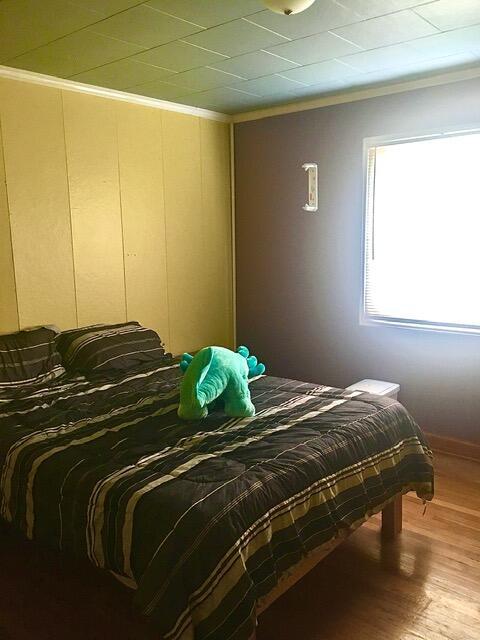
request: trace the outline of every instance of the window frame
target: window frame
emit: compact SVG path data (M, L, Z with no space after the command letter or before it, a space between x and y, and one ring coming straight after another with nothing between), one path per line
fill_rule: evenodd
M366 312L367 266L367 239L369 212L369 153L371 149L381 146L388 146L430 139L434 139L474 134L480 134L480 124L476 123L455 129L444 127L419 131L412 131L401 134L367 137L363 139L362 202L361 249L361 279L359 309L359 322L360 326L378 327L382 326L447 334L455 334L480 336L480 325L462 325L450 323L436 323L405 318L395 318L387 316L374 316Z

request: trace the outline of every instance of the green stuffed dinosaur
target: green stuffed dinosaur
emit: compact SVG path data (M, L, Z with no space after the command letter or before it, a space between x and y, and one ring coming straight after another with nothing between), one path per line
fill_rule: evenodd
M183 354L180 367L185 374L180 390L180 401L178 412L180 418L188 420L200 419L208 416L208 405L218 398L223 400L225 413L231 417L246 417L255 415L255 408L251 401L248 379L263 374L265 370L265 366L257 361L256 356L250 356L249 351L245 346L238 347L237 352L221 347L212 346L203 348L194 356L187 353Z

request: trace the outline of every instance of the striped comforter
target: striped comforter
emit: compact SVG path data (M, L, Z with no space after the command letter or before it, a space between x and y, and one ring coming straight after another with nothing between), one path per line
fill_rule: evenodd
M389 399L272 377L261 377L250 384L258 416L244 419L228 419L219 411L212 411L207 419L197 423L180 422L176 414L180 373L177 366L142 371L112 380L62 379L47 386L0 397L0 515L28 537L75 555L87 558L95 565L115 572L135 588L135 602L152 620L164 640L245 640L253 633L256 621L256 603L276 585L279 576L319 546L357 526L397 493L413 490L424 500L433 497L433 479L430 453L415 422L401 405Z

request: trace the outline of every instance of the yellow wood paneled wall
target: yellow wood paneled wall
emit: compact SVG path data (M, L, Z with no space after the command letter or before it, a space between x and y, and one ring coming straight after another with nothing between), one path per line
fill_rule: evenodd
M96 323L100 317L110 324L126 321L126 310L121 213L116 122L116 102L85 94L65 92L63 96L66 152L72 226L78 325L82 326Z
M16 82L1 82L0 87L0 103L4 158L14 261L19 323L21 327L54 322L62 327L75 326L76 320L70 215L62 113L62 98L59 90Z
M133 318L157 330L172 353L193 350L208 344L233 345L231 213L230 208L230 157L228 124L144 106L0 78L0 328L0 333L45 323L58 325L62 329L102 322L119 322Z
M167 259L165 221L162 132L160 112L152 108L138 109L136 105L125 103L117 103L120 183L123 230L125 279L127 317L142 317L144 325L157 327L160 333L171 346L168 306ZM138 171L139 166L143 167L142 171Z

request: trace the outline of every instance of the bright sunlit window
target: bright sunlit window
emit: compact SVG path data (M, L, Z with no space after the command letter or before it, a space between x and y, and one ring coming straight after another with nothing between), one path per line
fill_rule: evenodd
M362 322L384 323L439 330L480 333L480 130L452 133L378 143L368 142L367 147L367 185L364 257L364 276Z

